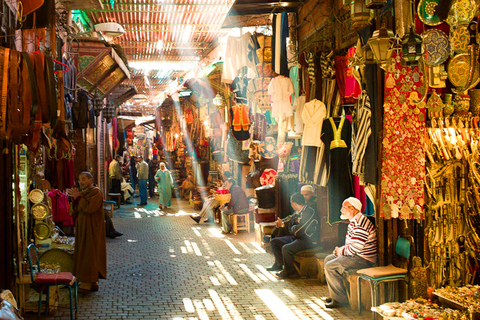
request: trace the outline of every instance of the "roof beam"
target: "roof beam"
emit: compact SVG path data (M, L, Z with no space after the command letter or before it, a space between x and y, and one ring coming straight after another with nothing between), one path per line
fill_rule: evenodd
M163 33L170 32L178 32L178 30L168 29L125 29L125 32L159 32ZM227 31L223 30L192 30L192 32L197 33L224 33Z
M124 24L122 21L121 25L126 26L132 25L132 26L136 25L141 26L185 26L185 23L137 23L125 22ZM196 27L220 27L223 25L219 24L201 24L189 23L187 24Z
M125 2L115 2L114 6L121 5L130 5L151 6L216 6L227 7L231 6L229 4L215 3L145 3ZM110 6L110 2L103 2L104 6Z
M213 14L217 15L222 14L227 14L227 12L219 12L219 10L213 11L193 11L189 10L183 11L177 10L179 11L165 10L138 10L128 9L130 10L122 9L83 9L83 11L92 12L114 12L135 13L175 13L182 14L180 13L191 14Z

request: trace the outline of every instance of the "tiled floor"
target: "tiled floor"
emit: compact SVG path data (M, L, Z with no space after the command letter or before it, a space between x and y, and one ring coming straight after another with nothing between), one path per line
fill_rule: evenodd
M328 296L327 287L314 279L278 280L264 268L273 264L273 256L255 245L253 233L241 233L237 235L221 235L218 224L196 223L187 216L194 211L186 201L175 201L170 209L159 211L155 199L149 199L149 205L142 207L126 205L115 211L113 220L117 230L123 232L124 236L114 239L107 239L108 261L108 280L100 280L100 291L79 298L78 319L143 319L147 320L160 319L283 319L287 320L306 319L344 320L351 319L371 319L371 312L364 312L362 317L349 309L326 309L320 297ZM69 319L69 308L62 308L48 316L43 315L41 319ZM67 289L61 289L62 305L65 301ZM35 314L27 314L26 319L37 319Z

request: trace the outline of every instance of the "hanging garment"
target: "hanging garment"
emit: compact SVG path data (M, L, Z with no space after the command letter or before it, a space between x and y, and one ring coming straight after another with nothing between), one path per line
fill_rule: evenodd
M331 224L341 221L340 216L340 211L344 200L353 195L353 187L351 171L351 160L350 156L351 140L351 125L344 117L338 118L329 118L324 120L322 131L322 140L325 144L325 154L327 162L328 174L327 190L328 206L327 222Z
M294 119L294 132L297 134L302 134L304 130L304 124L302 116L302 114L304 107L306 98L305 95L301 95L295 99L295 101L293 105Z
M277 193L276 197L277 203L277 209L278 217L283 218L288 216L294 213L294 211L290 204L290 198L292 194L298 192L298 175L293 173L279 173L277 176L277 183L276 181Z
M302 119L304 123L304 133L302 139L302 146L313 146L320 147L322 143L321 138L322 127L323 121L326 115L326 108L324 103L320 100L314 99L304 105L302 112Z
M364 92L361 97L357 104L357 109L358 109L355 113L355 117L353 125L352 140L352 155L353 165L352 170L353 174L359 176L363 181L363 176L365 169L365 153L370 135L371 135L371 128L370 124L371 114L370 103L369 98L366 92Z
M354 77L353 72L353 67L348 66L349 62L350 64L350 58L351 60L354 56L356 51L356 47L355 46L348 48L348 52L346 56L347 60L346 74L345 81L345 89L344 96L347 98L353 97L352 98L358 99L361 93L361 89L359 84Z
M249 131L251 123L250 120L250 108L246 105L241 104L233 105L230 110L231 124L232 132L236 139L240 141L246 140L250 138L250 133Z
M255 113L254 117L253 140L257 140L261 141L265 140L266 134L266 129L267 131L266 125L267 123L265 115L260 113Z
M248 102L247 94L248 78L244 77L236 77L232 83L231 85L231 89L234 95L235 100L237 104L247 104Z
M289 71L289 77L292 81L294 89L294 93L292 97L292 103L295 103L296 98L299 97L300 93L299 89L300 85L299 78L299 68L298 64L296 65L291 67Z
M59 190L57 189L53 189L47 193L48 197L52 200L52 211L53 221L57 223L61 223L65 226L74 226L73 219L69 213L69 205L68 196Z
M289 117L293 115L291 100L291 96L294 92L293 84L291 79L287 77L283 76L278 76L273 78L268 86L268 93L272 102L272 116L278 119L280 114L284 114L285 117Z
M232 83L237 74L239 69L247 65L248 69L247 78L255 78L255 66L254 62L248 59L249 45L251 41L251 34L252 33L248 32L239 37L230 36L227 40L225 55L222 73L222 77L221 81L225 83Z
M288 13L282 12L280 15L281 19L280 24L280 41L279 69L278 74L289 77L289 74L287 56L287 48L286 43L289 36Z

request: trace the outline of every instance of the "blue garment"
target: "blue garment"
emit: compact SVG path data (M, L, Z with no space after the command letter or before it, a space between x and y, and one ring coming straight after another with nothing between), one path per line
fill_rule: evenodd
M171 206L171 195L172 193L173 181L169 170L162 171L160 168L155 175L155 179L158 185L159 203L160 206L167 207Z
M142 204L146 204L147 202L147 179L139 179L138 183L139 183L140 202Z

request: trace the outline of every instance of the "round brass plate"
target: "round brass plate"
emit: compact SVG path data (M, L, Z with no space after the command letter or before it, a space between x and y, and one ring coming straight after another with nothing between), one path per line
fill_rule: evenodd
M44 197L44 194L42 190L38 189L33 189L29 194L29 198L31 202L37 204L43 201Z
M34 227L34 234L36 238L40 240L44 240L50 237L51 230L49 226L45 223L37 223Z
M48 215L49 211L48 206L42 203L38 203L34 205L33 205L31 209L32 214L36 220L42 220Z

